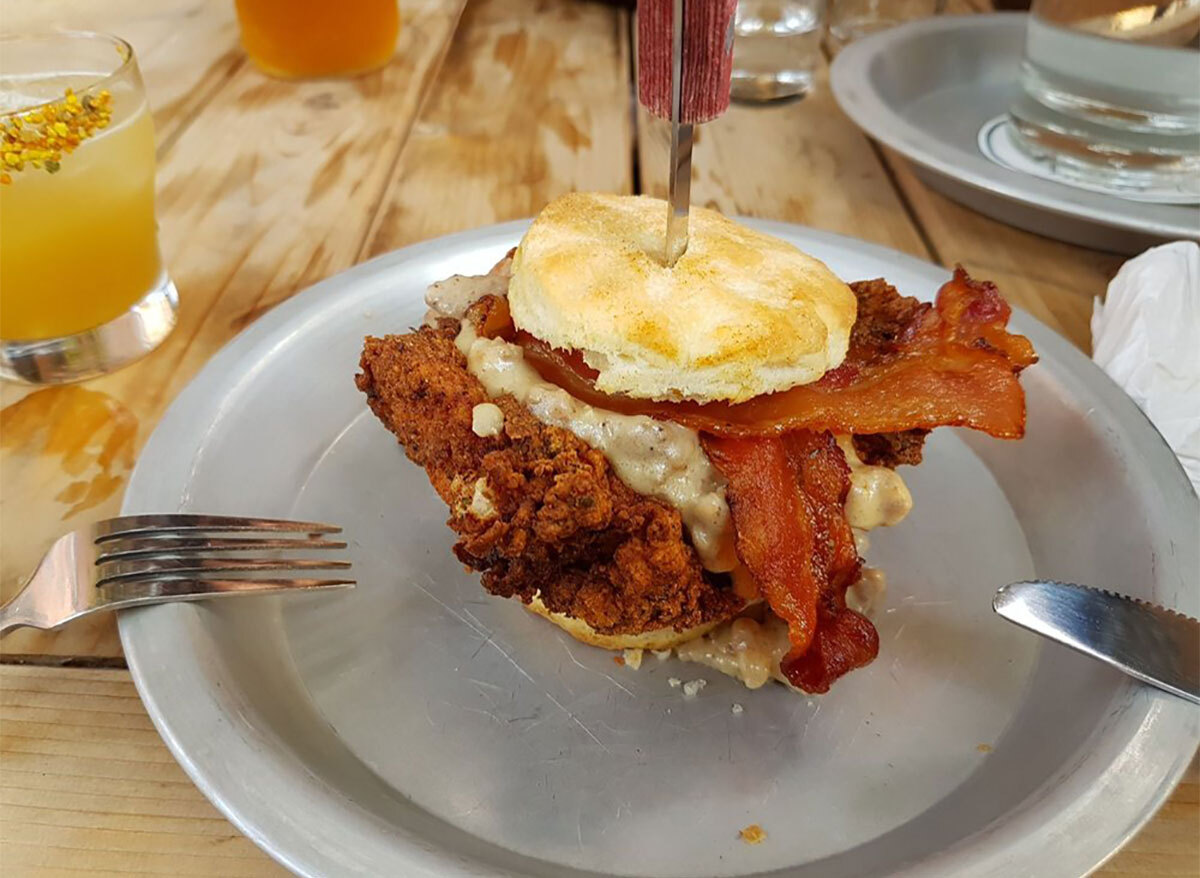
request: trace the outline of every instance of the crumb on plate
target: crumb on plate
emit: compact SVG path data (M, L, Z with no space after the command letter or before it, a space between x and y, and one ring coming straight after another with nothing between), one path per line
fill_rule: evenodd
M767 833L757 824L752 824L739 831L739 838L747 844L756 845L760 843L766 839Z

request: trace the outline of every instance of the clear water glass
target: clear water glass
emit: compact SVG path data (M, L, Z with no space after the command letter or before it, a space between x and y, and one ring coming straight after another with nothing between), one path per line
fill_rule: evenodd
M1028 25L1018 94L1010 109L1018 146L1063 177L1130 191L1161 190L1200 193L1200 0L1148 3L1129 0L1034 0Z
M811 90L821 58L821 41L824 33L826 0L738 0L735 17L731 93L736 100L756 102L799 97Z

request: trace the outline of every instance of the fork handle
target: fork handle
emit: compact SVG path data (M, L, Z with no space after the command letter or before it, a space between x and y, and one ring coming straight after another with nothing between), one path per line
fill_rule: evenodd
M24 627L47 628L52 626L48 624L48 620L33 611L26 598L27 588L23 588L18 594L0 607L0 637L17 628Z

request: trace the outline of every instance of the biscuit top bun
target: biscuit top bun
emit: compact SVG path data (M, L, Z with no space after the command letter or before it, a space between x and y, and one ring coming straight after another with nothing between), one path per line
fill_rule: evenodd
M515 325L554 347L582 352L585 362L600 373L595 383L600 391L656 400L739 401L816 380L843 360L857 311L854 293L821 262L784 241L749 228L706 208L692 208L688 249L672 269L659 262L667 214L666 202L651 197L577 193L557 198L542 211L524 237L514 257L508 298Z

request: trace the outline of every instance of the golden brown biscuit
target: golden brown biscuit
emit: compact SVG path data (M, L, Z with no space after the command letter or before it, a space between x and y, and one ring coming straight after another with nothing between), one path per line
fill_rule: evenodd
M688 249L673 268L659 262L667 207L664 201L644 196L574 193L555 200L539 214L515 253L508 297L515 325L557 348L581 351L587 364L600 372L595 384L601 391L651 399L742 400L817 380L844 359L856 313L855 294L822 263L786 242L747 227L705 208L692 209Z

